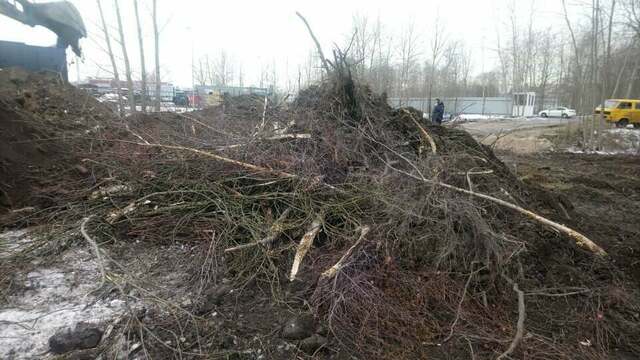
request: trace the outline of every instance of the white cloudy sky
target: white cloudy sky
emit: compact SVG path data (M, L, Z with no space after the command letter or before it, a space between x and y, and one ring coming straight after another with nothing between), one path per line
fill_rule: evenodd
M438 13L451 39L462 39L471 48L474 61L474 73L480 72L483 61L486 69L490 69L496 60L494 54L496 34L505 30L508 19L508 4L516 3L522 24L526 23L533 8L537 27L564 26L560 0L312 0L246 0L226 1L204 0L158 0L161 26L161 66L164 79L183 86L191 85L191 71L192 49L196 59L205 54L214 54L223 49L241 63L245 73L245 85L257 84L261 66L276 63L282 78L286 71L294 72L298 64L304 61L312 48L312 44L302 24L295 14L297 10L306 16L326 49L334 42L343 43L351 27L352 16L357 13L367 15L373 19L379 15L389 34L396 34L408 23L413 21L418 29L425 56L434 17ZM85 54L79 65L81 79L90 76L108 76L109 64L106 54L95 0L71 0L83 16L89 35L81 42ZM36 45L50 45L55 43L55 36L44 28L31 28L0 16L0 40L18 41ZM132 0L119 0L125 24L127 46L134 69L140 68ZM151 22L151 0L140 0L144 31L148 71L153 68L153 42ZM117 34L112 0L102 0L108 20L112 27L112 36ZM70 79L75 80L77 76L75 66L70 66ZM579 12L576 0L570 0L572 11ZM482 58L483 43L486 50Z

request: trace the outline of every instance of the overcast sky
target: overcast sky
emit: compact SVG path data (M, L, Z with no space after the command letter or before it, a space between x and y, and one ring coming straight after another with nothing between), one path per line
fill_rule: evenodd
M446 29L449 39L461 39L471 49L473 57L473 73L478 74L483 66L488 71L496 64L495 47L497 33L506 31L509 4L515 3L522 23L527 23L532 8L537 27L564 26L560 0L386 0L281 0L271 1L249 0L224 1L204 0L158 0L161 35L161 66L163 79L185 87L190 86L192 53L196 60L205 54L213 55L223 49L242 65L245 75L245 85L257 85L261 67L275 63L282 79L287 71L294 73L300 63L304 62L312 48L312 42L295 12L300 11L307 18L326 49L330 49L332 42L343 43L351 28L353 14L368 15L372 20L379 16L388 34L397 36L403 26L413 21L420 34L420 45L425 49L421 52L426 57L434 17L439 16ZM110 66L106 54L95 0L71 0L83 16L89 35L80 42L85 53L79 64L80 77L97 76L109 76ZM4 17L0 17L0 40L10 40L36 45L51 45L55 43L55 35L43 28L31 28ZM132 0L119 0L126 30L126 43L134 70L139 71L139 54ZM153 42L151 18L151 0L140 0L148 72L153 69ZM112 0L102 0L113 37L117 34ZM77 80L76 65L71 65L70 80ZM119 54L119 44L114 43ZM505 40L510 34L503 33ZM71 61L75 57L69 52ZM577 5L572 8L577 13Z

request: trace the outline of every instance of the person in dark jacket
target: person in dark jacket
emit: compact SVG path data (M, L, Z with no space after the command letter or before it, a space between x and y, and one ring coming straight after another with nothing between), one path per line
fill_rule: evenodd
M432 123L436 124L441 125L444 116L444 112L445 108L444 104L440 99L436 99L436 105L433 110L432 115Z

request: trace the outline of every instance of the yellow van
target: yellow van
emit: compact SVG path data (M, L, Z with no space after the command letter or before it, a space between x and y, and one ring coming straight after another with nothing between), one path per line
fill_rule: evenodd
M633 124L635 128L640 128L640 100L634 99L611 99L605 101L604 108L604 117L607 122L615 123L617 127L626 127L630 124ZM595 108L595 114L600 114L601 107Z

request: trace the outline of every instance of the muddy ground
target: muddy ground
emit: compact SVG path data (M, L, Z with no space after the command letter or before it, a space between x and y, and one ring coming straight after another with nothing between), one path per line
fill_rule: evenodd
M611 126L604 126L601 144L604 148L594 151L579 149L582 119L549 119L536 118L517 120L496 120L465 123L461 126L478 140L494 148L499 158L506 163L519 178L528 183L561 195L570 209L576 213L568 224L588 235L604 247L636 282L640 282L640 187L640 159L637 139L640 135L640 131L632 129L616 129Z
M619 265L625 269L625 273L639 283L640 281L640 157L631 155L611 155L559 153L517 154L503 152L500 156L513 170L523 180L562 195L570 202L578 216L574 216L571 221L575 227L597 241L611 254Z

